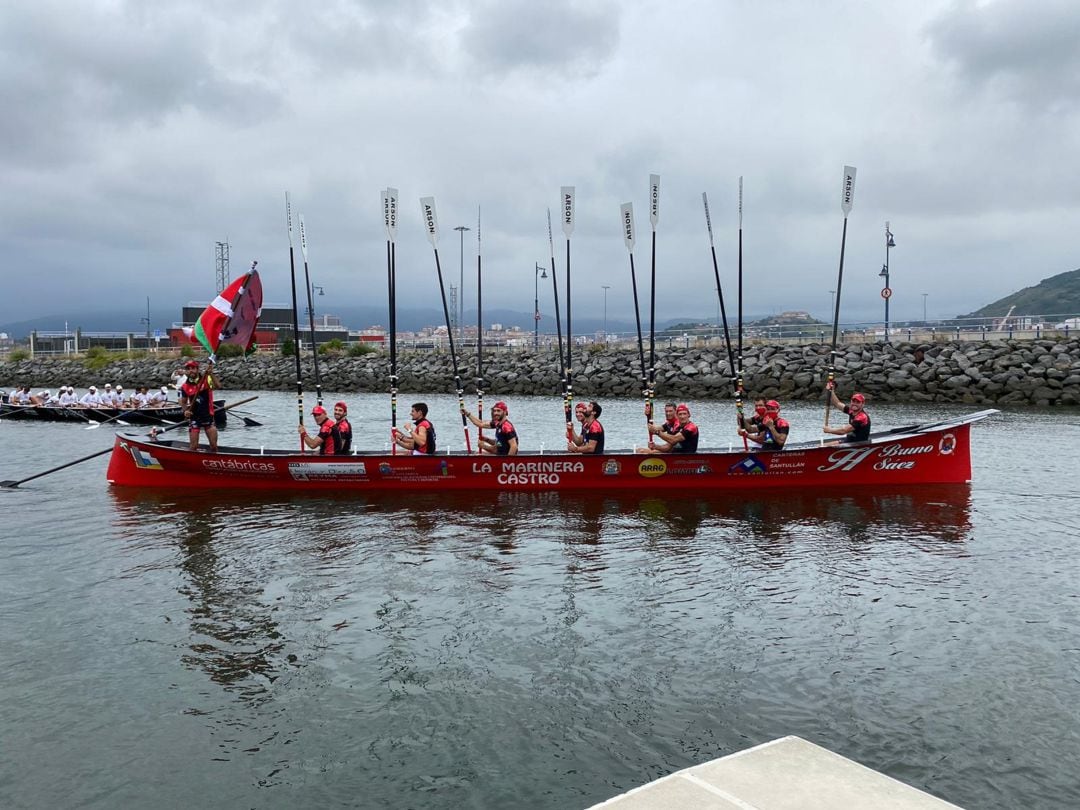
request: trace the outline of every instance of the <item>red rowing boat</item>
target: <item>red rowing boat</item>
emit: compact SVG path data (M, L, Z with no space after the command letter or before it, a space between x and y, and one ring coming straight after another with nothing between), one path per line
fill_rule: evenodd
M777 451L705 451L693 454L640 455L626 450L596 456L560 453L520 453L515 456L482 456L456 452L422 456L359 452L349 456L322 456L291 451L220 448L218 453L188 449L186 442L158 440L130 433L117 433L107 473L108 482L117 486L163 488L195 488L308 491L445 492L483 489L517 491L716 491L823 487L890 486L967 483L971 480L970 425L998 411L986 410L952 420L904 427L874 434L867 442L834 444L802 443Z

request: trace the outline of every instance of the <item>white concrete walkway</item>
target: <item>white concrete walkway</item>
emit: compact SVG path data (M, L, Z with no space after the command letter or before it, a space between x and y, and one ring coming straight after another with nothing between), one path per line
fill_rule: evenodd
M594 806L611 810L942 810L957 807L798 737L790 736L671 774Z

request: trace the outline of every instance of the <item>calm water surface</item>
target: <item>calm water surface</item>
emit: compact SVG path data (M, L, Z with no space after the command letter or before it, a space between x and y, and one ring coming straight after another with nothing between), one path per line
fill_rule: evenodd
M969 808L1080 807L1080 519L1075 458L1054 449L1080 446L1080 413L1057 411L1004 413L974 427L974 483L969 487L905 491L798 493L721 500L550 496L484 492L453 498L266 497L112 491L104 482L105 456L0 494L5 530L0 538L0 792L5 807L191 807L580 808L660 775L792 733ZM18 479L110 445L108 430L0 422L5 452L0 479ZM227 430L222 444L293 446L296 396L264 394L250 406L264 427ZM560 403L519 397L509 403L525 449L559 448ZM365 448L382 449L390 419L385 397L350 397L355 428ZM625 448L644 439L639 402L624 401L604 408L609 445ZM731 405L695 406L706 446L728 445ZM429 397L443 447L462 443L450 397ZM823 409L807 404L787 408L795 439L817 439ZM939 415L940 410L878 406L872 414L881 428Z

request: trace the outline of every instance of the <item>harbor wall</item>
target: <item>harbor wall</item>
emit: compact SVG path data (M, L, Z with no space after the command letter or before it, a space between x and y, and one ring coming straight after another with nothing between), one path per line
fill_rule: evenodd
M835 365L840 396L859 390L877 402L947 402L994 405L1080 406L1080 338L1060 339L938 343L865 344L839 347ZM0 387L30 384L35 391L67 384L80 388L103 383L158 386L168 382L182 364L182 359L149 357L115 360L94 371L81 359L52 357L0 363ZM790 401L819 399L828 368L830 347L824 343L801 346L747 346L744 357L746 394ZM712 348L665 348L657 353L655 392L658 399L722 399L730 397L731 383L727 354ZM637 350L575 347L573 379L574 399L640 396L641 376ZM516 395L562 395L562 385L557 352L485 353L485 394L495 397ZM222 359L216 372L223 389L292 391L296 387L294 358L261 353L248 358ZM338 392L384 392L388 390L388 358L379 352L355 357L323 357L319 362L323 390ZM402 396L455 390L451 357L444 351L410 351L398 356L399 390ZM457 356L465 391L474 391L475 355ZM313 366L309 355L303 360L305 388L313 388Z

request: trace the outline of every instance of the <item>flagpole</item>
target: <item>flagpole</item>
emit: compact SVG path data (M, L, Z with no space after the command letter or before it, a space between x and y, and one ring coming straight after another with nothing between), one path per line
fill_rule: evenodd
M304 416L302 371L299 342L299 327L297 307L297 298L295 285L296 277L294 250L292 235L292 224L291 203L288 191L285 192L289 248L290 270L292 301L292 321L294 341L294 351L296 383L298 414L298 424L303 426ZM306 452L305 444L301 435L299 439L301 455Z
M315 317L313 303L313 292L309 272L308 256L305 223L303 214L299 214L298 218L299 222L300 240L304 266L304 275L307 297L313 366L317 398L317 404L322 407L323 403L318 354L318 349L315 332Z

